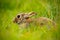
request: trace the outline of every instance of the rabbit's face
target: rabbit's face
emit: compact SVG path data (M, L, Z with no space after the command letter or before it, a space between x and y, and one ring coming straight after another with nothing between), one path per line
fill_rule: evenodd
M35 12L28 12L30 13L25 14L27 13L24 13L20 14L22 13L19 14L15 17L13 22L19 24L25 23L27 20L27 19L31 18L29 17L35 14Z
M14 23L20 24L21 23L22 23L23 18L24 14L18 14L14 19Z

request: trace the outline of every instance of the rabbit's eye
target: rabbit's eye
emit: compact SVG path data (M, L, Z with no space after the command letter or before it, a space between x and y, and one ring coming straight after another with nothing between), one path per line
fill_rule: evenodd
M18 15L17 18L20 18L20 15Z

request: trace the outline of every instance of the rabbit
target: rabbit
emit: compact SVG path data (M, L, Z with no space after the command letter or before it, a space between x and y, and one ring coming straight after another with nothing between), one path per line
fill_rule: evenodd
M35 12L30 12L28 13L20 13L14 18L13 22L19 24L17 25L21 25L19 26L24 28L28 27L30 23L34 23L35 25L43 27L41 26L45 25L50 26L51 23L51 27L52 26L56 27L56 23L52 20L46 17L33 18L30 18L33 16L38 14Z

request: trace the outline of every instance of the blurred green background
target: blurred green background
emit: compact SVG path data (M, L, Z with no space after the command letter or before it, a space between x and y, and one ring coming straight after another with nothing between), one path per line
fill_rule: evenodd
M0 0L0 40L60 40L60 12L59 14L60 10L60 0ZM53 20L57 23L57 28L58 28L55 32L53 29L55 28L53 28L50 30L49 30L46 28L45 27L41 29L42 28L35 27L37 28L33 27L33 24L31 28L27 29L22 29L20 30L18 25L13 23L13 19L18 13L19 12L31 12L29 11L33 11L37 12L37 15L35 16L36 18L39 17L44 16L42 17L47 17ZM29 30L29 31L28 32L28 30Z

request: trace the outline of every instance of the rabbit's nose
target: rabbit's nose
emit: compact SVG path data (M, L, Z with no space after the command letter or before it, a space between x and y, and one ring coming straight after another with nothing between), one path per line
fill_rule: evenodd
M17 23L17 19L18 20L16 17L13 21L15 23Z

